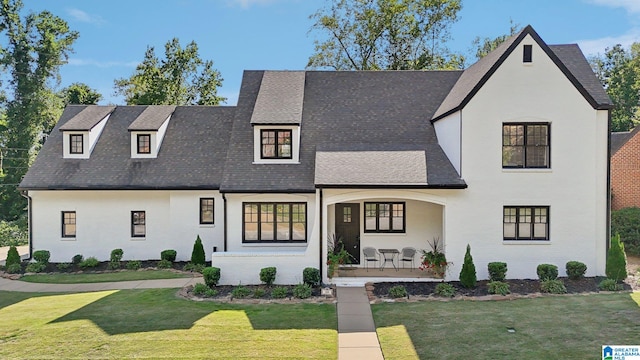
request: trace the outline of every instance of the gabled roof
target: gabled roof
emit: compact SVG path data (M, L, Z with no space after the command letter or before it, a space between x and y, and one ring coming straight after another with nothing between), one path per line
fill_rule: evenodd
M305 83L305 71L265 71L263 75L258 95L256 100L251 119L251 124L257 125L270 124L300 124L302 119L303 102L303 98Z
M157 131L161 126L176 109L176 105L157 105L153 106L147 106L141 114L129 125L128 130L131 131Z
M593 72L583 54L576 45L564 45L548 46L540 37L530 25L509 38L493 51L468 68L464 72L434 115L432 121L436 121L463 108L480 89L527 35L531 36L536 42L566 76L594 109L609 109L612 105L611 101Z
M225 162L226 153L235 107L185 106L177 106L168 126L162 147L156 159L131 159L129 126L142 114L147 106L118 106L112 113L89 159L62 159L63 134L59 131L53 131L21 183L20 188L29 189L219 189ZM61 128L77 114L79 106L70 106L65 109L56 127Z
M636 126L633 130L625 132L614 132L610 134L610 152L612 156L619 150L632 138L637 135L640 130L640 126Z
M113 111L117 107L113 106L93 106L71 105L66 109L70 109L66 115L71 117L58 130L65 131L89 131Z

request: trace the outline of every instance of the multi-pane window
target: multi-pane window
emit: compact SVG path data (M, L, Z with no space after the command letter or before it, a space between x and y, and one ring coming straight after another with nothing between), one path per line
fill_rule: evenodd
M291 140L292 130L261 130L261 158L266 159L292 159Z
M351 223L352 221L352 210L350 206L347 206L343 207L343 222L346 223Z
M550 128L549 124L532 123L534 124L503 124L503 137L502 156L503 168L550 168Z
M70 151L68 151L72 154L83 154L83 135L81 134L70 134L69 137Z
M504 240L549 240L549 206L533 206L521 207L505 206L503 209L503 236Z
M146 236L146 211L131 211L131 237L142 237Z
M243 203L243 242L306 242L306 203Z
M71 238L76 236L76 211L62 211L62 237Z
M405 213L405 203L401 202L385 202L373 203L365 202L365 232L390 232L388 233L395 232L404 233L405 231L406 218Z
M214 198L200 198L200 224L214 224Z
M140 154L150 154L151 150L151 136L148 134L138 134L137 137L137 152Z

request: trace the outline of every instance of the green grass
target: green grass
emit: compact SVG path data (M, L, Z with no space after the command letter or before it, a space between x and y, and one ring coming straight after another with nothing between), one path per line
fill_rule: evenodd
M90 273L74 274L39 274L23 276L19 280L35 283L48 283L67 284L90 283L126 281L141 280L166 279L192 277L192 274L185 274L177 273L165 270L150 270L146 271L128 271L105 273L98 273L94 274Z
M31 294L0 291L0 358L40 359L45 358L87 359L92 358L203 359L220 358L227 359L250 358L296 358L335 359L337 355L337 324L335 306L328 304L294 304L240 305L190 301L176 297L176 289L152 289L111 291L71 294Z
M385 359L601 359L601 345L610 344L637 345L640 338L640 293L617 293L588 295L558 296L508 301L433 301L414 303L387 303L372 305L377 331ZM515 333L508 333L507 328L515 328Z

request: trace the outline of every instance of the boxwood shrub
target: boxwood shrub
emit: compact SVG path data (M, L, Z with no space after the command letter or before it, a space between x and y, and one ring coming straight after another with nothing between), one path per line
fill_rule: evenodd
M276 277L276 271L277 273L276 267L266 267L261 269L259 276L261 281L267 285L268 286L272 285L275 281Z
M488 263L488 270L489 276L491 281L502 281L506 278L507 268L507 264L504 262L492 262Z
M558 275L558 268L556 265L550 264L541 264L537 266L537 274L539 278L540 281L550 280L554 280L557 279Z
M583 263L578 261L570 261L566 263L566 272L568 277L573 280L577 280L583 277L587 269L587 265Z
M202 272L204 280L206 285L211 288L215 287L218 283L221 275L220 270L220 268L214 267L205 267Z

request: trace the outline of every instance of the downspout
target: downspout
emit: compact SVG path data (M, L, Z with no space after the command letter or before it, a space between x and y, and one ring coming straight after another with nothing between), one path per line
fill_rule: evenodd
M320 188L319 199L319 203L320 207L319 210L319 220L320 224L319 225L320 229L319 233L320 237L319 242L319 268L320 274L323 274L323 245L322 247L323 241L323 190L324 189Z
M605 255L607 255L610 247L611 231L611 166L611 109L608 110L607 145L607 205L606 232L607 236L605 240L606 240L606 250Z
M33 251L32 236L32 198L28 195L28 191L24 190L20 191L21 196L25 197L27 199L28 203L28 235L29 255L29 260L31 260Z
M223 252L227 252L227 199L225 193L222 193L223 203L223 228L224 226L223 233Z

